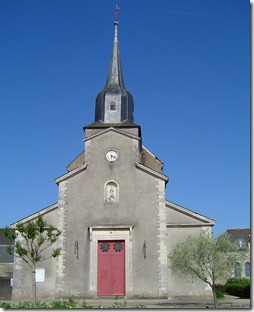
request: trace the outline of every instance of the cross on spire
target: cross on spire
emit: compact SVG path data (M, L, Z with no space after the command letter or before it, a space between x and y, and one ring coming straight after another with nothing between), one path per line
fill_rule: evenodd
M115 12L115 21L118 22L118 12L120 8L116 3Z

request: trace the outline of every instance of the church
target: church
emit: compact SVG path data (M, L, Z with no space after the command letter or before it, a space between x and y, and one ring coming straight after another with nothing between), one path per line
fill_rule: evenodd
M164 196L168 178L163 172L163 162L142 144L141 126L134 122L134 103L132 95L125 87L120 57L118 39L118 22L117 17L114 22L114 32L113 49L105 87L96 97L94 122L84 127L84 151L67 166L67 172L54 180L59 187L58 202L12 224L14 230L17 223L26 223L33 220L40 214L50 224L58 228L62 232L57 244L61 249L61 255L55 259L49 259L38 264L36 271L37 299L50 298L94 298L116 296L128 298L173 298L186 296L211 297L211 290L205 283L189 281L171 274L168 255L174 245L189 235L196 235L203 231L210 232L215 223L213 219L194 212L167 200ZM12 299L17 300L28 300L31 296L31 278L30 268L19 257L15 257L14 264Z

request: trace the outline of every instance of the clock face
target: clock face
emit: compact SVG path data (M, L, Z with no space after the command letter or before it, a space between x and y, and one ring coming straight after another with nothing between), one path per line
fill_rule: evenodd
M112 162L116 160L118 157L118 153L114 150L109 150L106 154L106 156L107 160Z

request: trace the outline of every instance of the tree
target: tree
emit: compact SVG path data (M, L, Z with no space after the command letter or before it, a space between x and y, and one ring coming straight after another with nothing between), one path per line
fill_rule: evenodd
M13 246L7 246L7 252L10 254L14 254L22 258L23 261L26 262L31 269L32 277L32 301L35 306L36 300L36 281L35 277L36 271L36 266L38 262L44 261L52 257L55 258L59 256L61 252L61 248L52 248L51 252L47 254L47 256L44 255L45 250L52 246L57 240L61 233L58 229L51 225L48 225L40 214L35 221L31 221L26 224L18 223L15 229L16 231L7 227L4 228L5 236L9 238L13 242Z
M211 237L211 235L204 232L197 236L189 236L184 240L176 244L169 255L170 267L173 274L185 277L190 277L197 280L201 280L209 285L212 290L215 308L217 308L218 304L216 296L216 283L223 278L227 279L227 278L231 277L234 266L236 261L239 256L239 252L236 252L237 248L236 244L230 241L228 234L224 233L216 237Z

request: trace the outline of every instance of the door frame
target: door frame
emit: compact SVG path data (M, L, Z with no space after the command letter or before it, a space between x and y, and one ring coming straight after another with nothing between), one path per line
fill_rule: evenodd
M133 287L132 282L132 235L133 225L103 226L89 226L90 250L90 292L93 297L97 297L97 281L98 259L98 241L108 240L121 240L125 241L125 296L132 292Z

